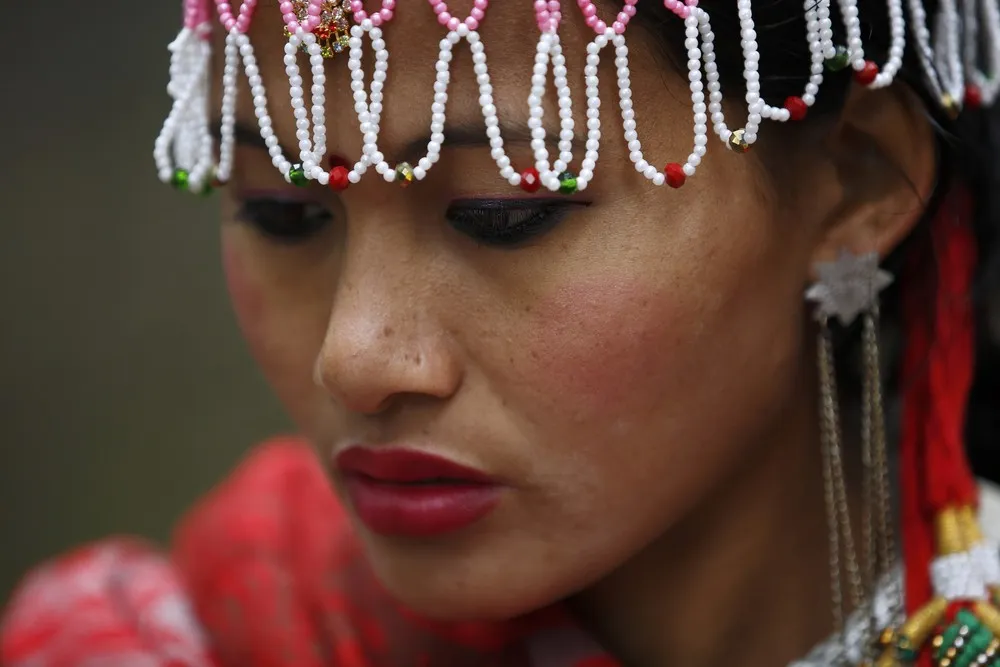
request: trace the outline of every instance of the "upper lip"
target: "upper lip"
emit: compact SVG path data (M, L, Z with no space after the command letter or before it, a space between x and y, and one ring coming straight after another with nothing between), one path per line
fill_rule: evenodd
M437 481L442 483L493 484L498 483L484 472L455 462L441 456L412 449L400 448L372 448L361 446L354 446L343 451L336 458L336 466L345 473L364 476L378 482L391 483L407 483Z

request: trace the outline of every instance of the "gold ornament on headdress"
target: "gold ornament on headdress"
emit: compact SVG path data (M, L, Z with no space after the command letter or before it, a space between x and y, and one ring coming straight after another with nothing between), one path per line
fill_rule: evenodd
M312 31L321 49L321 53L324 58L331 58L347 50L349 42L350 18L353 14L350 0L327 0L323 2L318 26ZM291 0L298 20L303 23L308 19L309 0ZM285 32L286 38L291 37L290 33L286 27ZM305 44L301 50L306 50Z

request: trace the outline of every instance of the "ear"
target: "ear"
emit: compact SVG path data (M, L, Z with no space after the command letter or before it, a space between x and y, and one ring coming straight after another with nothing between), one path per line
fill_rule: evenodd
M853 87L839 120L827 137L827 153L839 181L840 201L834 205L820 229L811 264L834 260L843 249L858 254L877 252L883 259L911 232L924 211L934 187L937 163L934 132L922 103L908 87L895 85L886 89L872 90L858 86Z

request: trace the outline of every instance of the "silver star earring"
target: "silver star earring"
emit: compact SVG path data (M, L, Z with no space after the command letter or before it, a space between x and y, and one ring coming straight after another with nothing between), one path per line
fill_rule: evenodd
M824 486L829 528L831 592L835 627L841 631L844 626L844 573L852 609L861 610L866 598L872 600L879 581L894 570L896 560L889 500L889 468L886 450L878 338L879 324L879 294L893 282L893 276L880 268L878 253L857 255L843 249L835 261L819 263L815 268L819 278L805 293L806 300L816 305L814 313L820 327L818 342L820 428ZM851 325L860 315L863 319L862 345L864 364L861 414L862 428L861 439L863 472L861 541L863 552L860 558L853 538L845 480L838 393L830 321L835 319L844 327ZM873 641L879 630L873 622L867 627Z

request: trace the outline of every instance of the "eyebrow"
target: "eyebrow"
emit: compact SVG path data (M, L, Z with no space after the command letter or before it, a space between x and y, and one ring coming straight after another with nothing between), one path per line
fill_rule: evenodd
M463 123L445 127L445 147L488 147L491 143L484 126ZM528 145L532 139L530 128L525 123L500 120L501 135L505 144ZM237 123L234 127L234 139L237 145L268 151L264 140L257 127L247 124ZM417 160L425 154L429 139L428 135L413 139L404 144L401 154L408 160ZM576 133L572 141L574 152L582 153L586 143L586 138ZM547 139L559 136L559 132L551 128L547 128L546 135ZM281 145L282 153L287 156L298 156L298 151L291 151ZM216 121L213 126L218 129L221 125Z

